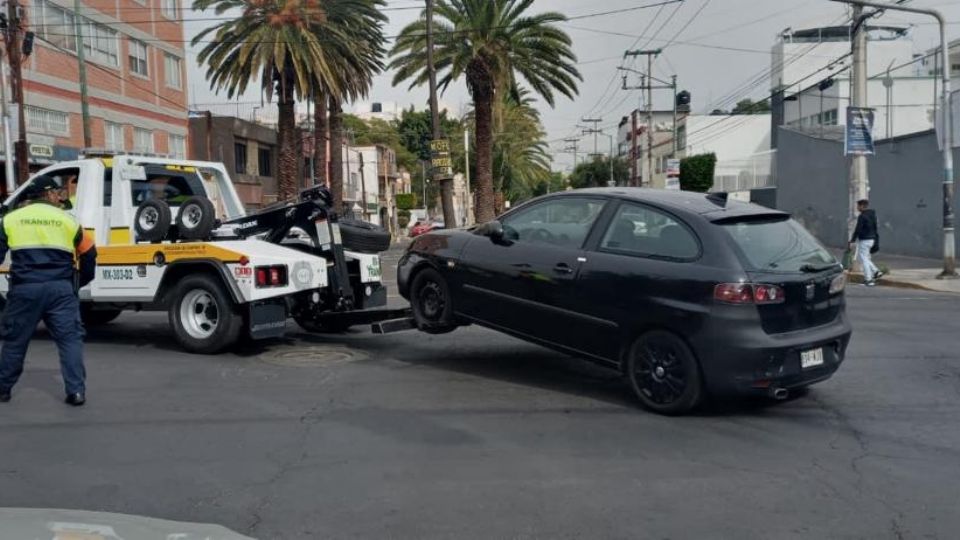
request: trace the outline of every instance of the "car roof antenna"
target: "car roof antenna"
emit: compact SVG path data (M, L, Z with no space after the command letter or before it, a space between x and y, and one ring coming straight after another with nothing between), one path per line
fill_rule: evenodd
M725 207L728 199L728 192L715 192L707 195L707 199L711 202L721 207Z

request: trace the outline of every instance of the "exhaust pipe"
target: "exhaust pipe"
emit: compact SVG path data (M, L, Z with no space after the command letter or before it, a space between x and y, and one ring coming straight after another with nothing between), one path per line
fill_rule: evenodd
M770 397L777 400L784 400L788 398L789 394L789 390L785 388L772 388L769 392Z

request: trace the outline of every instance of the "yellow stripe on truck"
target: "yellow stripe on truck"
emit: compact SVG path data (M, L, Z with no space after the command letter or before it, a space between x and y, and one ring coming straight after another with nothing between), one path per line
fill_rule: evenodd
M237 263L243 254L220 247L212 243L197 242L195 243L171 244L148 244L105 246L97 246L97 263L107 265L153 264L155 256L158 252L162 253L166 262L171 263L179 260L200 259L216 260L225 263Z
M115 244L131 244L132 240L129 228L112 228L109 233L108 243L112 245Z

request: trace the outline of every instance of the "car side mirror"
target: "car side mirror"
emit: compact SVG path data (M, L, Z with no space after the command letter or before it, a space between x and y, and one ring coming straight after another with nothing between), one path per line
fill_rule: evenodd
M489 238L494 242L500 244L509 244L513 241L510 239L505 231L503 224L500 221L494 220L481 225L479 233Z

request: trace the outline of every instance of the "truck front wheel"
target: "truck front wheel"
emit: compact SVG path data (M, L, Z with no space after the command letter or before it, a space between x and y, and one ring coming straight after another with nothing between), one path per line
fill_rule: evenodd
M178 342L189 352L199 354L214 354L236 343L242 329L243 319L233 301L218 279L203 274L188 277L180 281L174 290L168 313L169 321Z

